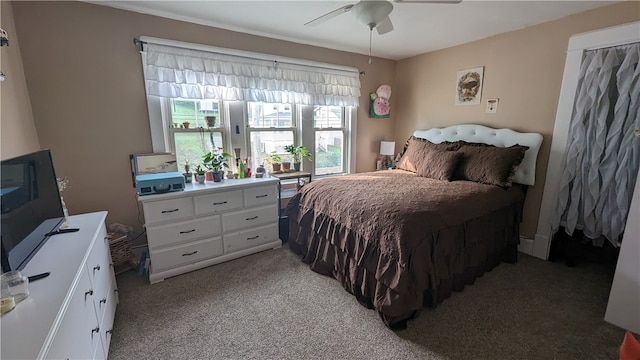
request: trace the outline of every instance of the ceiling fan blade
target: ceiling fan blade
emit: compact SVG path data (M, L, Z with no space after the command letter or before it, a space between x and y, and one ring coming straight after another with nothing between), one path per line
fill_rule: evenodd
M353 5L347 5L335 10L316 18L304 24L306 26L314 26L318 24L328 20L341 14L348 12L352 9Z
M393 2L400 3L422 3L427 4L432 3L453 4L457 4L462 2L462 0L393 0Z
M375 27L379 35L383 35L395 29L388 15L384 20Z

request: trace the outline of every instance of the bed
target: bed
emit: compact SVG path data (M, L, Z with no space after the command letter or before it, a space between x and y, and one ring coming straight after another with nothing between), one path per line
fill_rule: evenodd
M286 207L285 213L289 218L289 245L314 272L333 277L364 306L375 309L386 325L393 329L405 328L408 319L416 317L424 306L433 307L464 287L503 261L516 262L519 230L527 187L534 185L536 160L543 136L533 133L520 133L507 129L494 129L479 125L466 124L414 132L405 145L397 169L338 176L315 181L302 187Z

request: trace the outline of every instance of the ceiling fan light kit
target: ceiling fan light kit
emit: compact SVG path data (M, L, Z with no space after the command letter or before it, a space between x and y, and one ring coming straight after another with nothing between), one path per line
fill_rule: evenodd
M371 29L375 28L379 24L384 21L393 10L393 5L387 1L361 1L353 6L352 11L357 21Z

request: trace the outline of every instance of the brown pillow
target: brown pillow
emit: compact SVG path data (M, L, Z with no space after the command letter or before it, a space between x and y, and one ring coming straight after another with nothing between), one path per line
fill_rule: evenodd
M434 150L427 153L416 172L418 176L442 180L450 181L453 179L456 168L458 164L463 157L462 153L451 151Z
M504 187L510 187L517 168L523 160L526 150L530 147L518 145L504 148L486 144L461 142L461 147L456 151L463 154L463 158L459 163L458 167L455 174L455 179L467 180Z
M406 142L399 161L397 162L396 167L407 171L416 172L418 169L423 167L422 165L425 160L426 155L431 151L454 151L461 146L456 143L447 142L439 144L434 144L427 140L418 138L411 136Z

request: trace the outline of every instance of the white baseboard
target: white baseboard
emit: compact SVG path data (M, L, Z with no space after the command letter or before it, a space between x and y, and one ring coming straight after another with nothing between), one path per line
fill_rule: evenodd
M533 254L534 244L534 239L520 236L520 243L518 246L518 251L529 255L536 256Z
M546 260L548 259L548 254L550 242L550 236L544 236L536 234L534 244L533 251L532 255L541 259Z

